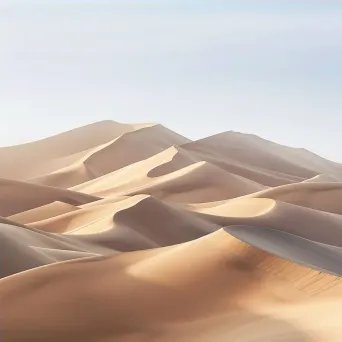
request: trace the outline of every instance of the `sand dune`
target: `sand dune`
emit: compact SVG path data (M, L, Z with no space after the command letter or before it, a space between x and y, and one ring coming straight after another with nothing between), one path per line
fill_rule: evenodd
M72 259L86 255L96 255L100 252L105 254L107 249L82 242L77 241L64 236L58 236L30 228L15 225L7 223L0 223L0 237L1 247L0 249L2 264L0 275L1 278L26 270L40 266L56 262L61 260ZM57 251L58 253L50 252Z
M325 173L330 173L342 177L342 168L340 164L329 161L311 152L301 148L293 148L280 145L251 134L246 134L230 131L187 144L186 148L192 150L201 150L214 152L216 154L230 157L237 161L243 162L266 169L294 176L307 178L310 174Z
M148 194L162 199L166 199L172 202L216 201L225 198L232 198L254 192L264 188L264 186L239 176L228 173L217 167L206 162L199 162L163 176L151 178L148 173L144 179L134 180L131 182L127 181L121 186L116 187L98 188L93 182L90 191L85 189L81 191L99 197L104 197L121 195L128 196L139 194ZM118 184L114 182L110 183L106 181L107 184Z
M314 182L319 183L334 182L338 182L342 180L338 177L328 174L320 174L312 178L306 180L303 182Z
M0 216L8 216L17 214L26 210L34 209L36 207L58 201L73 205L78 205L88 203L99 199L97 197L72 191L50 187L15 181L4 179L0 179Z
M16 222L20 223L25 224L46 219L53 217L59 216L63 214L75 211L79 209L78 207L67 203L57 201L52 203L21 212L17 214L7 217Z
M41 140L26 144L14 146L4 147L0 149L0 159L2 162L2 167L0 171L0 176L4 178L15 179L25 179L30 178L35 175L40 175L46 165L49 170L56 159L61 159L69 157L68 161L73 160L72 156L80 157L78 154L107 142L127 132L133 131L145 126L150 126L147 124L135 125L123 124L112 121L104 121L82 127ZM59 167L66 164L63 160Z
M116 250L121 250L125 251L129 250L144 249L152 247L163 246L189 241L215 231L219 226L213 223L203 220L195 214L190 212L184 211L182 208L174 207L152 197L145 195L130 196L111 203L100 203L98 206L94 201L91 206L87 205L77 211L74 211L43 220L30 223L29 226L42 231L57 233L68 233L69 238L72 234L78 241L83 241L95 244L110 246ZM160 220L166 221L162 226L159 225Z
M307 182L300 184L294 184L286 185L275 188L265 190L258 193L251 194L250 197L269 198L302 206L332 213L342 214L342 209L340 205L342 198L342 183L330 183L332 182L325 183Z
M264 198L242 198L215 203L191 206L187 209L195 212L207 221L212 222L221 226L238 225L246 225L267 227L276 229L293 234L315 241L331 245L342 246L341 237L341 216L283 202Z
M196 150L191 148L193 144L189 143L177 148L186 152L198 160L201 160L209 162L229 172L249 179L266 186L276 186L303 181L307 178L294 176L283 173L265 169L244 163L238 161L223 155L219 155L215 153L215 150L211 151L205 150Z
M148 176L152 177L159 177L193 164L198 161L184 154L179 152L177 148L173 146L149 158L134 163L120 169L97 178L73 187L69 189L76 191L88 193L98 192L108 190L108 184L112 184L113 189L127 189L132 188L135 184L142 185L149 181Z
M231 198L255 192L264 189L266 187L251 180L229 173L218 167L206 162L197 162L189 156L181 152L176 147L172 147L154 156L121 169L117 171L84 183L71 189L75 191L91 194L99 197L135 195L138 194L149 194L162 199L166 198L171 201L187 201L192 202L198 199L204 201L219 200L225 198Z
M306 239L281 231L264 227L248 226L230 226L225 229L228 233L253 246L257 247L261 250L271 253L280 257L322 272L338 276L342 276L342 267L341 262L342 252L342 248L328 245L316 242Z
M73 163L52 173L28 180L31 182L66 188L94 179L119 169L136 162L147 158L171 146L185 143L189 140L169 130L161 125L151 125L132 132L127 132L112 140L98 147L94 148Z
M182 336L181 330L188 321L197 322L197 326L207 325L207 330L202 333L212 339L217 332L217 325L210 323L210 318L251 315L246 321L239 318L233 326L240 322L241 327L258 319L257 306L271 307L279 309L280 305L287 306L291 304L295 313L296 306L308 301L309 294L296 288L294 284L282 280L258 265L268 260L270 255L265 254L255 259L255 253L247 248L241 249L241 244L222 230L203 238L176 246L142 252L124 253L114 257L85 259L80 261L66 262L17 274L2 280L2 290L0 299L4 310L0 313L3 326L3 338L10 340L18 340L18 329L28 341L72 339L103 340L109 337L117 341L134 340L169 340L177 332ZM272 337L272 334L285 334L290 342L293 331L273 331L272 319L264 326L258 337ZM36 302L40 298L44 298L40 306L28 316L22 308ZM65 304L56 298L68 298L68 311L64 310ZM47 285L36 288L35 282ZM249 299L250 308L244 308ZM297 283L301 283L301 278L297 275ZM97 285L84 287L84 283ZM303 276L309 270L302 269ZM39 331L31 328L39 325ZM228 336L235 333L228 330Z
M189 342L236 341L340 342L342 338L340 314L342 289L342 208L342 166L318 156L306 150L282 146L249 134L227 132L196 141L192 141L158 124L125 124L103 121L32 143L0 148L0 299L1 340L5 342L74 341L162 342L181 341Z
M232 198L253 192L264 187L261 185L245 178L228 173L217 167L206 162L200 162L190 166L158 178L153 181L150 185L142 187L137 190L134 189L127 194L147 193L159 198L165 199L174 202L191 202L214 201L226 198Z
M299 165L288 160L288 158L284 158L282 149L274 149L273 143L261 144L259 138L252 135L246 135L233 132L226 132L197 141L188 143L185 148L189 150L200 151L206 151L250 165L294 176L307 178L315 176L316 172Z

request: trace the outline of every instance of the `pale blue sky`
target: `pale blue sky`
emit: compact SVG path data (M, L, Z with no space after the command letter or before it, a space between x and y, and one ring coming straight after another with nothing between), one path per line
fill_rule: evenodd
M36 0L0 0L0 145L5 146L30 141L92 122L109 119L121 122L159 122L180 133L194 139L228 130L247 132L287 145L307 148L328 158L342 162L342 1L276 0L265 1L193 0L126 1Z

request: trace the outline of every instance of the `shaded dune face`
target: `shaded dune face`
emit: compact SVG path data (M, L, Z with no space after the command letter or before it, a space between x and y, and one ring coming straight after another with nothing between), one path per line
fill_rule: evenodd
M196 141L192 141L158 124L127 124L105 121L76 129L41 141L0 149L0 327L1 341L18 342L60 341L119 342L175 341L226 342L286 341L291 342L342 341L341 317L342 273L342 166L322 158L308 151L279 145L254 136L235 132L228 132Z
M338 276L342 276L342 248L316 242L306 239L281 231L264 227L250 226L230 226L223 229L228 233L246 243L263 251L273 254L282 258L316 270Z

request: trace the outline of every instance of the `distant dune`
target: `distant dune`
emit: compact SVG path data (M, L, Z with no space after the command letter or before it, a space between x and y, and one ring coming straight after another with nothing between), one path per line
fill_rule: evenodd
M125 124L109 121L103 121L31 143L0 148L0 330L2 342L58 342L63 341L114 342L228 342L286 341L291 342L342 342L341 313L342 307L342 165L327 160L307 150L283 146L252 135L229 131L194 142L158 124Z

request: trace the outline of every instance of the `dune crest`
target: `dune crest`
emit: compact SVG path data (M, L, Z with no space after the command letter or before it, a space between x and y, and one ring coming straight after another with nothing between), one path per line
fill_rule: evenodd
M0 148L0 318L1 342L75 341L96 342L169 342L174 341L199 342L253 341L322 342L341 341L342 280L342 165L327 160L307 150L279 145L256 136L230 131L196 141L192 141L159 124L124 124L111 121L102 121L31 143Z

